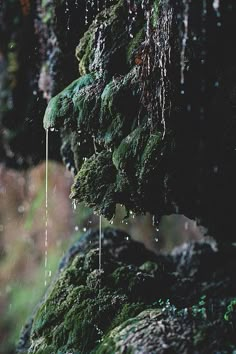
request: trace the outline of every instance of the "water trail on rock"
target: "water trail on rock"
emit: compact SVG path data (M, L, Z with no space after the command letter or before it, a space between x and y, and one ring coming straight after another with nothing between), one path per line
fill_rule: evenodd
M173 14L173 11L168 2L163 3L163 12L159 20L159 24L158 28L156 32L155 45L156 46L155 50L156 56L155 60L159 68L160 72L160 81L157 89L158 91L158 97L159 105L161 112L161 121L163 128L163 132L162 139L164 139L166 132L166 120L165 116L167 115L167 110L170 109L170 102L166 102L166 95L168 88L169 84L167 74L167 67L169 63L170 65L171 59L170 32Z
M103 271L102 270L102 216L99 216L99 272Z
M185 62L185 56L186 46L188 38L188 32L189 14L189 6L190 0L185 0L184 2L183 21L183 25L184 27L182 35L182 40L181 57L181 61L180 65L181 69L181 83L183 86L184 82L184 78Z
M47 277L48 255L48 155L49 137L49 132L47 128L46 131L46 145L45 158L46 164L45 169L45 288L47 285Z

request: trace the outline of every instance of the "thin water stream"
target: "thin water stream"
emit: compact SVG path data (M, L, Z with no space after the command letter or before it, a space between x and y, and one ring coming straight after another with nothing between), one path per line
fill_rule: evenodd
M45 288L47 285L47 277L48 255L48 155L49 137L49 132L47 128L46 131L46 145L45 158L46 164L45 169Z
M102 216L99 216L99 272L103 271L102 270Z

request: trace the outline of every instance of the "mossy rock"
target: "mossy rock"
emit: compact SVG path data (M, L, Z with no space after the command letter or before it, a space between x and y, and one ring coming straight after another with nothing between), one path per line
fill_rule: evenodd
M168 352L178 353L182 350L188 354L195 352L204 354L218 352L231 354L236 347L234 326L235 318L235 274L236 264L228 255L236 252L234 248L226 249L221 247L216 251L213 243L202 241L179 247L170 255L155 255L148 251L139 243L132 241L126 233L111 229L104 229L102 256L102 270L98 269L99 262L98 243L99 231L89 231L71 247L61 262L57 276L43 299L26 331L22 333L21 352L36 353L98 353L164 353ZM204 272L200 270L209 266L210 259L213 269ZM224 276L222 279L222 265L224 270ZM187 256L188 262L182 262Z
M73 126L75 118L75 111L73 99L77 97L80 92L84 87L93 83L94 81L93 75L89 74L78 79L71 83L69 86L56 96L51 99L45 113L44 120L44 129L58 129L68 124Z

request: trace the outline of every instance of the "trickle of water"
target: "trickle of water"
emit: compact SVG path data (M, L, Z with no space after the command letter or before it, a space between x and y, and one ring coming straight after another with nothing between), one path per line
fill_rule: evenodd
M161 77L160 78L159 105L161 109L161 121L163 128L163 132L162 139L164 139L166 132L166 128L165 113L167 109L166 95L166 91L168 86L167 69L167 65L171 60L170 56L171 52L170 41L170 32L173 13L172 9L167 6L164 10L162 18L159 24L159 29L157 32L156 50L157 56L156 60L159 64Z
M213 5L212 5L217 14L219 13L220 1L221 0L214 0L213 3Z
M66 2L65 6L66 4L65 13L68 14L67 25L67 30L70 30L70 13L69 4L67 0Z
M182 43L181 56L180 61L181 59L180 67L181 65L181 84L184 84L184 79L185 61L185 57L186 45L188 37L188 32L189 14L189 6L190 0L185 0L184 3L183 22L184 28L182 36Z
M127 0L128 10L128 20L127 31L131 39L132 37L133 39L132 29L137 17L137 6L136 2L133 2L132 5L130 0Z
M99 74L101 75L103 71L103 61L101 60L102 54L104 50L105 46L105 38L103 37L104 27L107 24L101 24L98 29L98 35L97 39L95 52L94 56L94 60L91 66L98 70Z
M76 210L77 209L77 205L76 200L72 200L73 211L74 210Z
M102 269L102 216L99 216L99 270L101 273Z
M46 167L45 174L45 288L47 285L47 276L48 254L48 156L49 138L49 132L47 128L46 131L46 145L45 158L46 164L45 169Z

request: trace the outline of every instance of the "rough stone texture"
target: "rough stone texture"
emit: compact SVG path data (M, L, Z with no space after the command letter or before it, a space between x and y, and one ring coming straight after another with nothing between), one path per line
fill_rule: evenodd
M45 154L42 116L48 100L53 97L46 111L44 122L45 128L60 130L62 159L76 177L71 197L84 202L109 218L115 213L115 203L122 203L129 210L136 212L150 212L157 217L175 212L197 219L217 238L234 239L234 221L235 177L235 108L236 56L234 42L236 5L233 0L220 1L206 0L195 2L189 0L172 2L168 0L129 1L99 2L101 7L89 5L87 11L85 2L59 0L55 2L50 0L39 2L12 0L4 3L0 11L1 23L1 72L0 76L1 94L0 126L1 130L0 158L10 166L25 167L40 160ZM83 172L92 176L95 162L106 155L106 162L100 172L100 178L88 180ZM50 157L59 158L58 134L50 134ZM106 188L98 185L110 168L112 177ZM109 188L109 199L105 193Z
M157 216L177 212L198 220L209 229L209 233L218 238L234 239L233 216L234 210L231 206L235 197L235 140L233 134L235 122L234 116L235 94L235 51L233 46L235 29L234 16L236 12L235 4L231 1L221 2L218 9L212 0L195 3L188 1L171 3L166 0L147 3L141 8L139 2L135 2L136 9L129 8L125 0L120 0L107 11L102 11L84 35L76 49L76 56L79 62L80 78L51 100L44 118L45 128L56 128L62 131L64 160L76 175L71 197L86 203L110 219L114 213L116 203L124 204L128 211L141 212L148 211ZM97 180L93 178L95 164L99 165L105 155L106 160ZM129 10L135 12L131 35L125 30L130 25ZM109 169L111 176L110 182L105 177ZM220 51L218 38L223 45ZM107 180L101 187L101 179Z
M44 113L49 99L60 91L73 80L77 78L77 62L75 56L75 48L80 38L88 28L98 10L88 5L89 13L87 17L87 23L85 23L86 3L79 1L27 0L23 1L15 0L1 1L0 10L0 145L0 162L4 162L7 166L15 168L26 168L45 159L45 133L42 122ZM50 135L49 157L53 159L60 159L60 141L58 133Z
M27 327L23 332L18 348L18 352L39 353L176 353L231 353L236 349L235 332L236 254L236 247L217 246L211 239L186 244L174 250L171 255L155 255L146 250L142 245L131 240L126 233L106 228L104 232L102 255L102 271L98 271L98 232L92 230L86 234L70 249L61 262L57 276Z
M235 152L236 140L235 135L236 73L235 60L236 4L234 0L171 1L167 0L133 1L119 0L109 3L108 9L102 1L100 9L96 6L89 9L89 20L85 24L86 2L64 1L21 2L10 0L1 9L1 79L0 108L1 159L12 165L24 167L36 162L43 156L42 133L42 113L50 99L44 118L44 128L60 130L62 159L76 176L71 195L76 201L82 201L108 218L112 218L117 203L124 204L128 212L150 212L157 219L162 214L177 212L199 220L219 242L218 246L207 239L199 243L192 243L174 251L171 255L154 257L121 235L118 242L114 232L110 232L109 242L103 251L103 272L98 272L98 250L89 243L96 234L76 246L61 264L61 271L23 336L22 350L37 353L99 352L138 353L142 352L231 353L235 350L235 246L232 242L235 238ZM122 251L125 244L127 258L123 260Z

